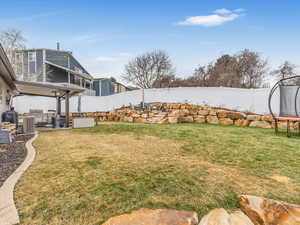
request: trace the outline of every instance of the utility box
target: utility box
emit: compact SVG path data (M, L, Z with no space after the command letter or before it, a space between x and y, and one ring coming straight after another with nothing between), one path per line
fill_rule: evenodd
M95 125L95 119L91 117L74 117L73 120L73 128L81 128L94 127Z
M0 144L8 144L12 142L12 138L11 134L8 129L2 128L1 126L0 131Z
M23 130L25 134L33 134L35 131L35 127L34 122L35 124L35 118L31 116L27 116L29 117L24 117L23 120Z

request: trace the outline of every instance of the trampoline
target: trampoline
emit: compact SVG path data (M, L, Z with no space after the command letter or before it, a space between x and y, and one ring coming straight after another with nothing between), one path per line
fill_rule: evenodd
M299 118L300 112L300 87L299 83L300 77L298 74L297 76L293 76L288 78L284 78L277 82L272 88L269 95L268 103L269 111L272 116L275 123L275 132L277 135L279 131L278 128L278 121L286 121L286 132L288 137L292 136L291 135L290 128L290 122L298 122L298 128L300 133L300 116ZM279 114L275 115L272 108L272 98L277 89L279 92Z

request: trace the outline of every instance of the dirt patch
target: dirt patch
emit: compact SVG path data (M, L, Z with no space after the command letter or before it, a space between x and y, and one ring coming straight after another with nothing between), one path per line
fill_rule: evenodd
M278 182L282 183L287 184L291 183L291 179L290 178L286 176L276 175L272 175L271 178L272 179Z

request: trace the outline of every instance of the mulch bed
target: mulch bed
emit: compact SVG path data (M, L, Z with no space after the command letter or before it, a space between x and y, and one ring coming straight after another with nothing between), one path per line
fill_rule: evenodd
M26 142L31 138L34 136L32 135L22 135L24 136L19 136L15 138L13 142L10 144L0 144L0 188L5 181L18 167L24 160L27 154L27 150L25 146Z

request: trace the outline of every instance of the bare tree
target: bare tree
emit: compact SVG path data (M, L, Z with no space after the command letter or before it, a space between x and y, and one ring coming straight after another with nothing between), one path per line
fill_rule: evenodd
M197 67L194 71L193 75L192 76L187 78L192 84L194 86L208 86L211 77L209 72L211 67L212 67L212 64L207 65L209 66L201 66L201 65Z
M272 74L276 76L277 79L281 79L291 77L296 75L296 71L294 70L298 67L297 66L293 64L288 61L286 61L281 65L276 69L277 70L272 71Z
M238 69L238 62L236 57L228 55L223 55L217 59L216 63L212 65L210 70L208 70L209 75L210 79L208 84L211 86L235 87L240 87L240 79L239 77L237 67Z
M22 31L15 29L9 29L0 32L0 42L2 45L8 57L17 76L17 79L19 79L23 76L20 76L19 71L21 71L22 65L22 61L21 59L17 59L15 53L14 55L14 51L18 50L22 50L26 48L25 43L26 43L26 39L24 37L22 33Z
M21 30L13 29L6 29L8 30L1 31L0 34L0 42L2 45L12 63L13 63L13 51L17 50L21 50L26 48L26 39L25 39Z
M243 88L255 88L262 87L264 83L264 80L267 74L268 70L267 66L268 64L267 60L261 58L260 54L256 52L245 49L235 56L237 58L238 64L237 71L239 75L242 89Z
M173 67L170 58L166 52L160 50L158 51L154 51L146 53L137 57L133 60L128 63L125 67L125 74L123 75L123 79L141 88L152 88L156 82L156 85L163 77L172 76L173 74Z

